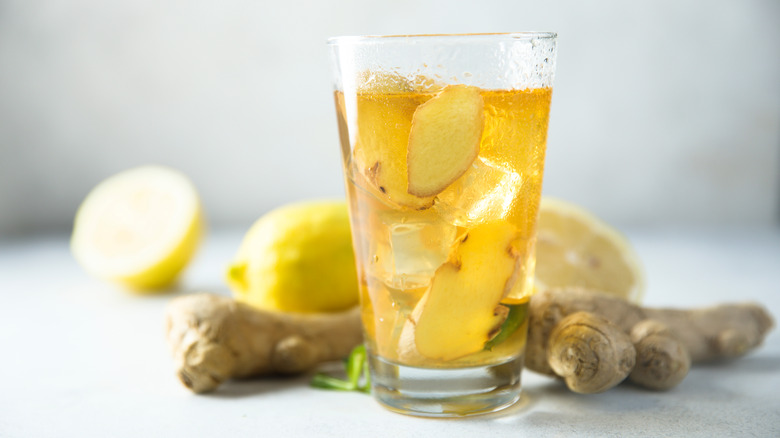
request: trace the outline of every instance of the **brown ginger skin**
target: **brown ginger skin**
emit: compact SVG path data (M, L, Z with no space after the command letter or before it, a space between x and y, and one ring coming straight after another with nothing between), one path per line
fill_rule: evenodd
M604 368L606 373L617 373L619 366L610 355L600 356L599 351L621 350L625 338L604 330L604 324L592 321L582 324L587 328L580 331L580 342L587 344L592 338L594 331L606 335L599 341L600 349L576 355L577 349L572 347L577 333L570 333L566 340L553 340L551 336L561 320L580 311L599 316L620 329L624 335L631 335L635 327L639 327L633 335L639 356L636 362L640 367L631 377L632 381L648 388L667 389L677 384L685 375L689 366L685 361L698 362L738 357L757 347L773 325L772 318L762 306L750 303L740 304L726 304L714 307L690 310L642 308L622 299L599 293L574 289L545 290L531 297L529 312L529 331L526 352L526 367L542 374L557 375L550 363L551 355L561 350L574 352L569 360L582 362L579 368L573 368L573 375L564 376L571 389L584 393L599 392L609 388L601 384L588 384L589 376L597 368ZM604 343L613 345L605 347Z
M359 313L357 309L335 314L296 314L262 311L228 297L208 294L200 294L179 297L173 300L168 308L166 317L167 339L172 350L179 378L184 385L196 393L212 391L228 378L239 378L279 373L286 374L303 372L311 369L321 362L340 359L347 356L352 349L362 341Z
M629 377L632 382L650 389L663 390L669 389L680 383L688 373L691 365L691 360L687 350L666 325L658 321L648 319L640 322L632 328L630 335L631 341L634 345L636 352L636 364Z
M691 363L738 357L759 346L773 325L772 318L764 308L756 304L728 304L710 308L689 310L642 308L610 295L573 289L562 289L539 292L530 300L528 333L525 362L528 368L539 373L562 376L572 390L582 393L600 392L610 388L626 378L644 387L655 389L668 389L678 384L686 375ZM290 314L261 311L227 297L202 294L173 299L166 316L167 336L176 362L177 374L184 385L198 393L210 391L227 379L278 373L297 373L311 369L319 363L346 357L354 346L363 341L358 309L336 314Z
M547 356L549 365L556 375L564 378L568 387L574 392L583 393L601 392L613 387L626 378L635 366L635 350L630 338L618 327L602 317L586 312L576 312L565 317L557 324L550 335Z

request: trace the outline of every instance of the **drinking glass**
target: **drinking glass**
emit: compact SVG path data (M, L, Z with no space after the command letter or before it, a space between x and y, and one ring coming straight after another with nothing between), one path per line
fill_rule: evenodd
M556 59L556 34L545 31L499 34L423 35L340 37L329 39L342 158L359 282L364 338L369 357L373 394L380 403L394 411L419 416L459 416L498 411L518 401L527 327L527 304L533 290L535 232L541 191L548 121Z

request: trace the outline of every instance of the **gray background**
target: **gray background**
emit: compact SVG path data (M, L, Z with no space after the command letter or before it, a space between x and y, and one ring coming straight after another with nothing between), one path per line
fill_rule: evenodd
M268 209L297 199L344 196L325 40L333 35L551 30L559 32L558 69L551 116L545 193L581 203L616 225L626 227L776 227L780 221L780 1L723 1L543 1L493 0L477 2L399 0L380 4L363 0L265 2L253 0L197 1L0 0L0 237L69 230L76 207L93 185L115 172L141 164L162 163L187 172L201 192L212 226L246 226Z

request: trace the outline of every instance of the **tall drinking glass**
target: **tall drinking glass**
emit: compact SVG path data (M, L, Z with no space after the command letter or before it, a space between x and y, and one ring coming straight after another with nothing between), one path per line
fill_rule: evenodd
M364 336L370 360L373 393L378 401L393 411L420 416L457 416L497 411L518 401L527 327L527 302L533 290L535 232L541 189L549 111L556 56L556 33L533 33L343 37L329 39L345 179L359 279Z

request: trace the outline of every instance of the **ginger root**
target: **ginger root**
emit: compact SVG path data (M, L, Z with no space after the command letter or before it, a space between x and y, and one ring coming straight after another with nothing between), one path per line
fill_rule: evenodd
M650 389L667 389L675 386L685 377L692 363L737 357L759 346L773 325L773 320L764 308L756 304L727 304L710 308L689 310L644 308L609 295L573 289L540 291L531 298L525 362L529 370L562 378L573 392L588 393L605 391L626 379ZM281 373L297 373L309 370L322 362L344 358L363 339L358 309L336 314L292 314L261 311L227 297L201 294L180 297L173 300L167 312L167 335L176 363L178 377L186 387L197 393L212 391L226 379Z
M188 388L197 393L207 392L216 389L223 381L234 377L238 378L278 373L285 374L305 372L319 363L346 357L353 348L363 341L359 313L356 308L346 312L330 314L296 314L261 311L227 297L207 294L181 296L171 302L166 314L167 339L172 349L179 379Z
M759 346L773 325L773 320L764 308L756 304L726 304L709 308L689 310L643 308L618 298L598 293L572 289L542 291L531 298L529 312L529 331L526 352L526 366L535 372L562 377L572 391L583 393L594 393L609 389L628 377L636 384L653 389L668 389L679 383L686 375L691 363L738 357Z
M666 325L656 320L649 319L640 322L632 328L630 336L636 352L636 365L629 375L629 379L639 385L650 389L663 390L672 388L681 382L687 374L691 365L691 360L687 350Z
M577 312L567 316L558 323L550 334L547 357L550 368L559 376L564 378L568 387L576 392L600 392L616 385L628 375L635 366L635 350L630 338L618 327L602 317L586 312ZM613 365L609 367L600 366L603 362Z

